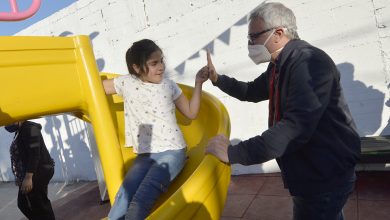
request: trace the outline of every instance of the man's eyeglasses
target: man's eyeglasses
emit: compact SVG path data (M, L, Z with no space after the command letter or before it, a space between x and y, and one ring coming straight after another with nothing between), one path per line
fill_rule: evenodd
M272 30L276 28L270 28L265 30L264 30L260 32L254 33L247 34L249 35L247 37L250 43L253 44L255 40L263 34Z

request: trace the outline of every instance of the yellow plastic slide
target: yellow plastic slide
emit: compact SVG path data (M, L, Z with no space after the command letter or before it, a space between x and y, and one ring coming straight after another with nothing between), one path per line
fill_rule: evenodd
M117 96L105 96L101 81L102 78L112 78L113 74L99 74L88 36L76 36L74 37L0 37L0 125L5 125L17 121L61 113L69 113L77 116L91 123L94 130L96 141L111 204L128 168L131 164L134 157L132 149L124 147L123 101ZM230 176L230 166L219 161L214 156L204 155L204 148L209 138L217 134L224 134L229 137L230 129L230 122L226 109L216 98L203 91L200 114L196 120L187 120L177 112L177 118L188 145L188 159L184 169L169 189L160 199L148 219L219 219L225 203ZM180 85L186 95L190 95L192 91L191 87Z

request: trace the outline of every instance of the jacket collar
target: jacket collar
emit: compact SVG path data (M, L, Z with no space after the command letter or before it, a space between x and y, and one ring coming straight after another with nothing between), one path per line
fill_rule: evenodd
M281 68L293 52L295 50L298 48L303 47L309 46L309 45L306 41L300 40L298 40L294 39L296 40L291 40L288 42L280 53L275 63L277 71L278 70L280 70L280 66Z

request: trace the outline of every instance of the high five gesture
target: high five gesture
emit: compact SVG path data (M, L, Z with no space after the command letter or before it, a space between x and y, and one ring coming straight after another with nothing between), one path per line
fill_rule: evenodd
M209 49L207 49L207 65L209 74L209 78L214 84L217 81L218 77L218 75L212 62Z

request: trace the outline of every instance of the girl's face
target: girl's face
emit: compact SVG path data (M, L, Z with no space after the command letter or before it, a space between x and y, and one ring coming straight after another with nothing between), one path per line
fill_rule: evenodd
M143 73L140 77L142 81L152 83L157 83L155 84L161 83L165 69L165 64L163 58L162 52L160 51L156 51L151 54L151 55L149 59L147 60L146 64L148 68L148 72L144 74Z

